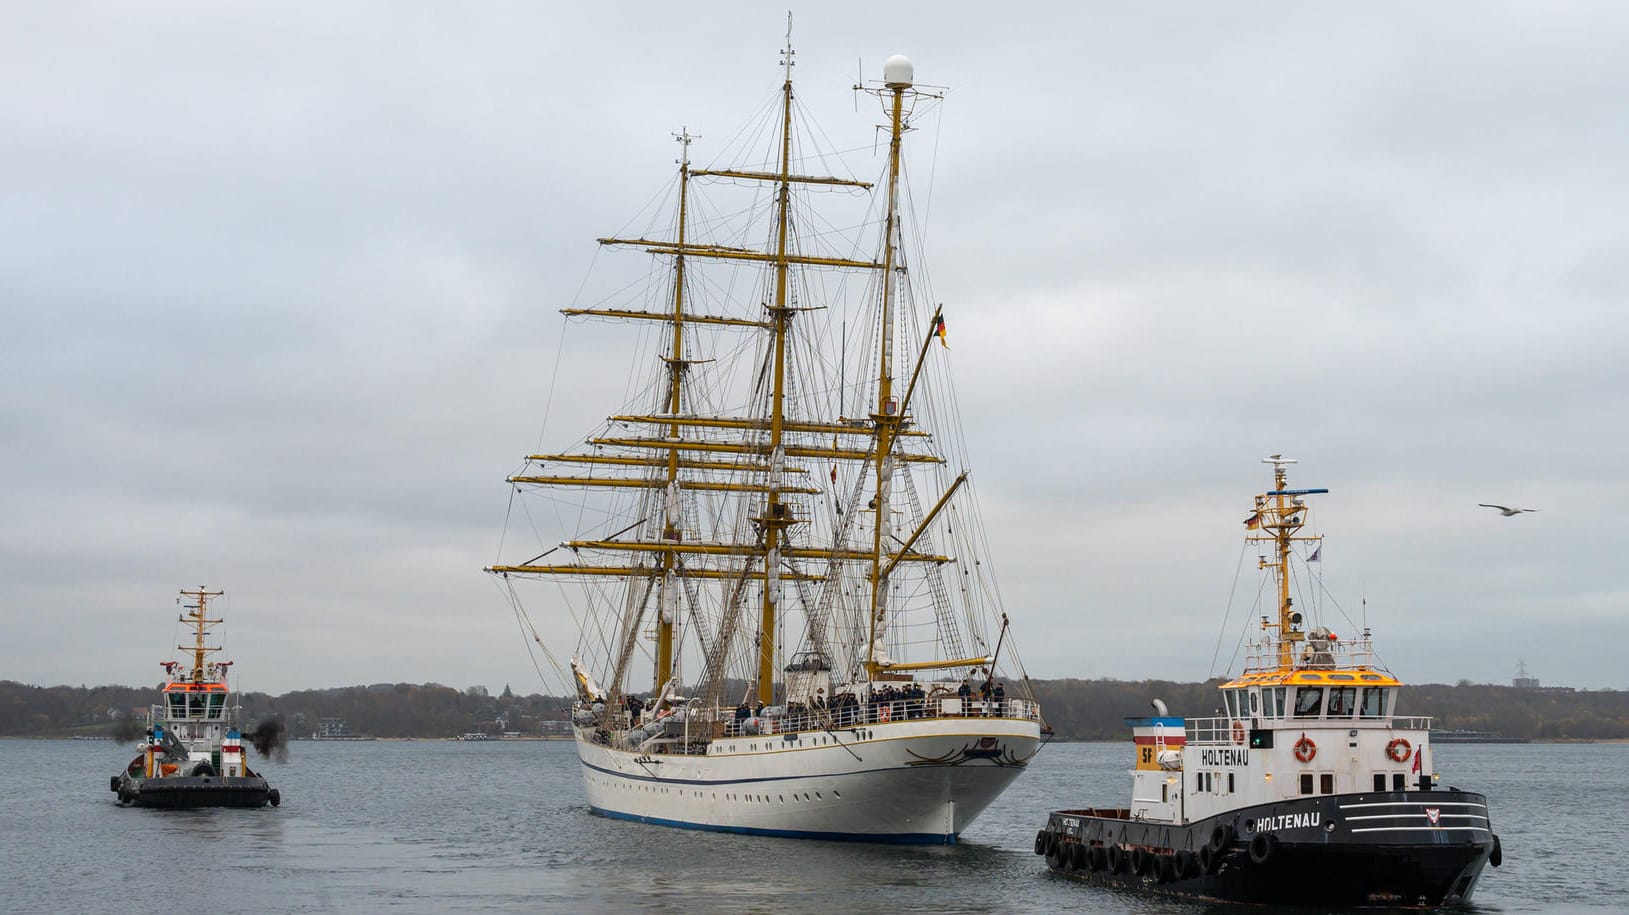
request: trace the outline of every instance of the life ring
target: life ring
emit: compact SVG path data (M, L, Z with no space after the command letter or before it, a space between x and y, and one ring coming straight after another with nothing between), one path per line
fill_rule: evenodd
M891 713L890 704L885 703L878 707L878 715L879 721L885 723L891 721Z
M1260 865L1264 864L1272 858L1278 846L1278 840L1274 834L1262 832L1254 835L1249 848L1249 856L1253 864Z
M1231 733L1233 742L1242 746L1245 742L1246 734L1243 722L1235 720L1232 725Z
M1412 749L1410 744L1406 739L1399 737L1389 742L1386 748L1386 754L1393 762L1403 762L1409 759Z
M1302 763L1307 763L1311 761L1315 758L1317 750L1315 743L1308 738L1303 734L1299 740L1294 744L1294 755L1297 760Z

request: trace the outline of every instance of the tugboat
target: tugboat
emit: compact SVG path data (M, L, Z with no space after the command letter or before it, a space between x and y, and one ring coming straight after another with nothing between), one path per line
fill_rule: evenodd
M151 706L143 742L138 745L139 752L122 773L112 777L110 787L122 805L171 808L278 806L281 793L248 767L243 736L236 725L240 707L233 703L227 680L232 661L205 661L207 655L221 649L205 645L210 626L223 621L208 618L208 601L225 593L203 589L182 592L185 612L179 619L194 629L194 645L177 647L192 654L191 669L176 661L161 662L166 672L161 703ZM250 741L265 753L272 740L281 736L281 727L273 725L270 735L258 732Z
M1131 806L1053 811L1033 846L1054 874L1085 882L1223 902L1326 906L1438 906L1468 903L1486 864L1501 864L1501 843L1492 831L1485 795L1440 785L1433 770L1429 718L1398 716L1394 707L1402 682L1376 664L1368 630L1349 640L1306 620L1291 599L1291 559L1317 560L1323 537L1301 533L1309 515L1306 498L1328 489L1288 489L1286 467L1296 461L1273 454L1273 489L1256 497L1246 539L1268 545L1258 564L1276 583L1277 615L1264 615L1240 676L1222 684L1222 717L1190 718L1169 715L1162 701L1154 699L1155 717L1129 719L1136 752Z

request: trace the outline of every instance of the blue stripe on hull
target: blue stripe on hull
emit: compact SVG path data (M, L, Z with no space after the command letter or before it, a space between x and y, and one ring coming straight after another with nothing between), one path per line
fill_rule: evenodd
M614 819L688 829L763 836L888 844L932 845L953 845L957 843L957 835L908 833L896 834L845 833L774 829L705 824L619 812L590 806L590 810L596 814Z

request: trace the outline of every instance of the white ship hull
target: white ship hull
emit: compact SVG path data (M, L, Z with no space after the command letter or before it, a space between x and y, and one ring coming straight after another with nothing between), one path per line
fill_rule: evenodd
M706 755L643 754L595 743L592 729L578 729L577 743L590 808L606 816L681 827L778 836L902 843L949 844L1023 771L1039 742L1039 724L1032 719L964 718L881 723L833 731L715 739Z

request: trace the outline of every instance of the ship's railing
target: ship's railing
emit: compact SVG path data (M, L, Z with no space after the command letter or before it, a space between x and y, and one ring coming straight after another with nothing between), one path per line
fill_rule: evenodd
M995 700L932 697L920 699L899 699L861 703L840 703L827 707L779 707L771 714L748 713L743 717L734 709L692 710L686 713L656 717L646 714L633 727L633 734L640 742L658 736L679 740L701 741L718 738L832 730L918 720L980 718L1040 720L1039 702L1019 698ZM620 725L629 726L629 715L625 712L618 716Z
M999 718L1039 720L1039 703L1023 699L988 700L952 698L899 699L852 704L840 704L825 708L807 709L792 708L784 715L762 716L753 715L743 719L729 715L725 721L725 736L738 736L756 731L760 733L788 733L875 725L904 721L949 718Z
M1431 717L1401 717L1365 718L1346 716L1345 717L1317 718L1254 719L1262 727L1279 726L1283 728L1332 727L1367 730L1410 731L1429 731ZM1185 718L1183 731L1167 733L1184 734L1187 745L1235 745L1231 719L1225 717ZM1242 725L1248 730L1251 722L1245 721Z
M1295 670L1323 670L1349 668L1375 668L1377 664L1372 642L1369 638L1359 636L1348 640L1338 639L1326 642L1322 640L1306 640L1292 645L1291 662ZM1280 669L1279 643L1271 639L1251 643L1248 647L1244 667L1245 672Z

